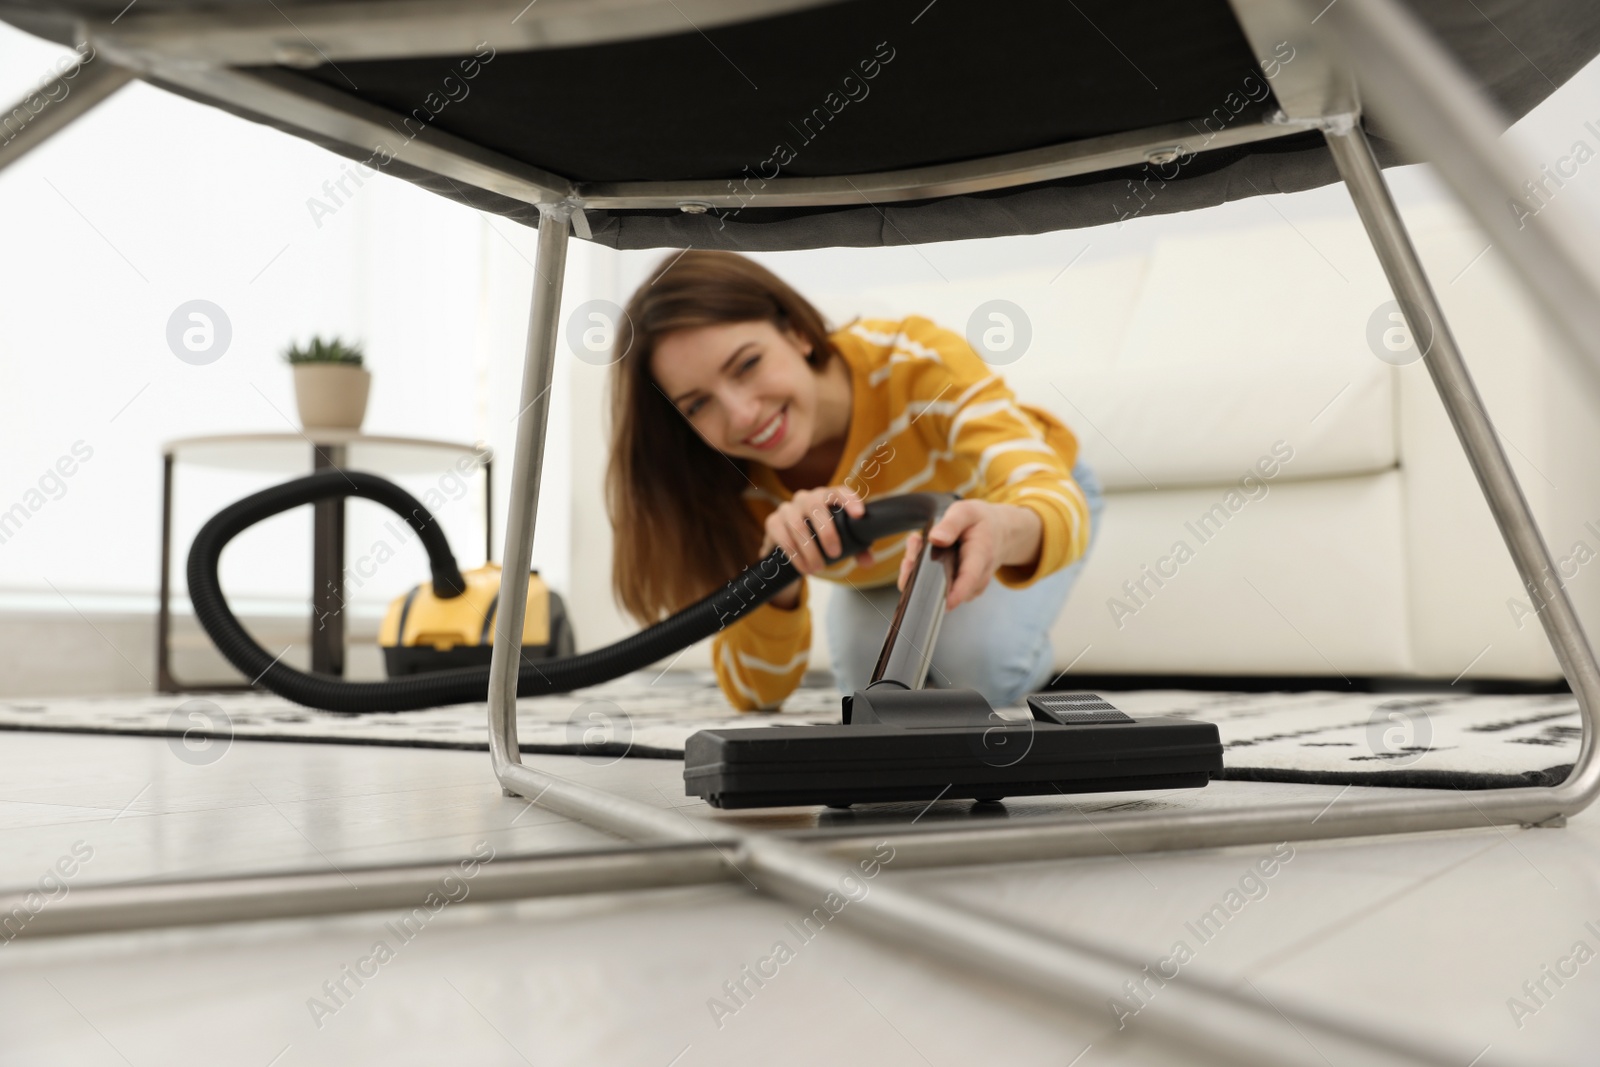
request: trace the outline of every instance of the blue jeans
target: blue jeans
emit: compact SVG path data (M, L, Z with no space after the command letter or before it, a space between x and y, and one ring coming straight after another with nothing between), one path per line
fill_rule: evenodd
M925 685L932 688L968 688L977 690L996 707L1013 705L1051 679L1054 655L1048 631L1060 612L1088 557L1083 558L1023 589L1012 589L993 580L981 595L949 612L943 621ZM835 591L828 608L829 646L837 686L846 694L862 689L869 683L900 594L892 584L864 589L846 586ZM1071 473L1084 494L1091 513L1090 550L1098 535L1104 502L1097 474L1080 460Z

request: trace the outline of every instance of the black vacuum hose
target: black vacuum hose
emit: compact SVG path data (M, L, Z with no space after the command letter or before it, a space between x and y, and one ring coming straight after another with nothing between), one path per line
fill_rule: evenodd
M312 708L348 713L405 711L487 699L489 667L456 668L379 682L353 682L298 670L277 660L252 639L230 609L219 585L219 560L225 546L246 529L274 515L315 501L352 497L370 499L402 515L420 537L429 556L434 590L441 598L459 595L466 587L441 528L421 503L398 485L370 473L330 469L252 494L224 509L203 525L192 545L187 564L189 595L199 622L226 659L243 674L278 695ZM521 662L517 691L519 696L555 694L598 684L648 666L712 634L762 604L800 576L779 548L714 593L655 625L603 648L568 658ZM949 498L936 494L910 494L869 504L866 516L855 520L834 508L845 556L857 554L882 537L927 526Z

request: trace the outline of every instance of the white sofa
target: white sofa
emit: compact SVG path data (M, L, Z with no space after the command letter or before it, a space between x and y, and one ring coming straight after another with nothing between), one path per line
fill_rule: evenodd
M922 314L961 331L975 308L999 297L1023 308L1033 337L1022 357L1000 368L1023 401L1050 409L1072 427L1108 491L1103 527L1077 588L1052 633L1059 668L1085 673L1554 678L1560 673L1519 581L1422 363L1397 366L1379 359L1368 345L1369 320L1392 298L1353 212L1349 218L1164 239L1145 254L1079 262L1052 280L1049 273L813 296L831 317ZM1568 564L1570 587L1591 634L1600 632L1600 566L1584 566L1600 548L1600 401L1576 375L1486 239L1452 209L1439 206L1409 213L1413 235L1549 544ZM575 501L573 600L584 648L628 631L610 607L607 531L597 495ZM827 667L826 639L818 629L811 666ZM701 647L682 656L677 666L709 665ZM831 590L817 582L818 609ZM574 485L599 483L575 471Z

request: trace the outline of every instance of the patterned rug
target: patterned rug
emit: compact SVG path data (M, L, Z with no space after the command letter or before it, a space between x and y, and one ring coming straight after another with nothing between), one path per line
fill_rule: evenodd
M1509 695L1306 692L1206 692L1187 690L1102 691L1103 697L1133 716L1172 715L1215 722L1224 741L1224 779L1433 788L1495 788L1559 783L1577 756L1581 734L1579 713L1572 694ZM0 699L0 729L166 736L177 757L199 765L217 760L234 739L386 745L487 750L486 705L470 704L398 714L337 715L309 710L267 693ZM655 679L641 674L575 693L518 701L519 742L523 753L571 754L598 765L624 758L681 758L685 739L697 730L717 727L838 722L840 696L830 688L802 688L776 713L740 715L726 707L709 672L677 672ZM1025 708L1001 709L1006 717L1027 718Z

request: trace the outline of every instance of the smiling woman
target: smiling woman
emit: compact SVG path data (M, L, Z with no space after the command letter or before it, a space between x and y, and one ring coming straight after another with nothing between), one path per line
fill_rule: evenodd
M936 545L960 544L960 561L930 673L930 685L975 688L996 704L1010 704L1045 681L1053 658L1047 634L1090 548L1100 512L1099 483L1078 457L1075 435L1048 413L1022 405L962 337L923 319L857 321L831 333L816 308L764 267L729 252L688 252L666 262L634 294L627 310L632 329L619 336L612 397L612 446L606 489L615 536L613 579L618 600L641 622L652 623L705 594L776 545L802 572L853 586L861 595L834 598L829 629L836 680L845 693L864 687L910 564L920 549L919 535L883 541L857 557L842 560L829 505L860 516L869 497L942 490L963 495L928 534ZM725 696L741 709L774 707L796 687L808 664L811 630L804 578L717 636L712 657Z

